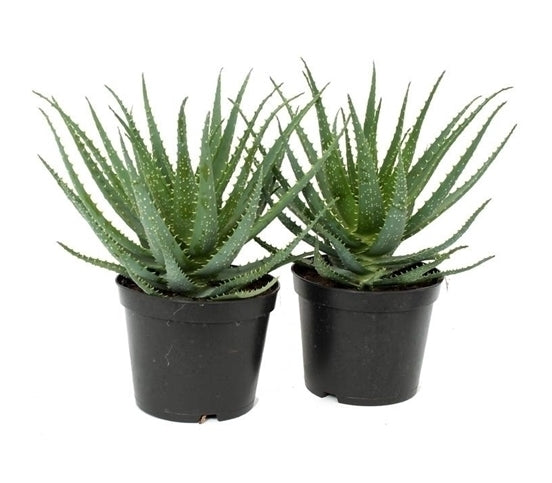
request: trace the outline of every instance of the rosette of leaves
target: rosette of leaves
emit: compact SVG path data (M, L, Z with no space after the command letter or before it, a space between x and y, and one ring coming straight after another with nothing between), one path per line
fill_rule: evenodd
M405 129L405 116L408 100L407 88L390 143L385 150L378 147L378 125L382 100L376 101L376 73L374 67L364 119L360 117L350 97L347 104L352 127L345 132L343 145L332 150L327 162L316 175L317 190L311 182L303 189L303 199L297 198L290 202L290 209L303 224L311 224L319 213L323 213L313 230L315 234L304 237L315 249L314 257L301 261L312 266L318 274L342 285L361 289L429 283L433 280L474 268L493 257L488 257L461 268L438 270L439 265L465 246L453 246L468 229L487 204L487 200L448 238L435 246L402 255L394 254L402 242L417 234L449 209L468 192L483 175L504 147L515 128L510 131L467 180L458 182L494 119L506 102L490 107L506 89L502 89L486 97L477 97L462 107L420 155L416 156L418 141L428 110L443 76L437 79L413 125ZM322 151L336 145L338 119L346 119L343 109L333 121L328 118L317 85L305 63L305 77L312 93L317 96L315 105ZM435 176L437 169L468 127L479 121L478 131L431 194L424 197L425 189ZM317 151L304 130L299 127L296 131L306 158L313 164L318 158ZM294 152L288 148L287 154L296 177L300 180L305 174ZM283 213L280 220L295 234L303 232L296 220ZM280 174L279 180L284 192L291 185ZM486 118L479 123L485 109L491 110ZM287 99L277 86L284 103ZM289 114L294 112L288 104Z
M242 298L255 296L269 289L277 280L265 276L272 270L294 259L292 251L309 230L308 226L288 245L278 250L271 247L269 256L235 267L233 261L245 244L257 237L301 190L324 162L327 156L321 156L293 187L279 192L279 198L269 196L274 190L274 172L284 157L288 139L315 100L293 114L288 125L265 151L260 143L283 103L270 112L263 122L259 121L263 109L275 90L261 102L239 136L236 135L242 102L248 81L248 75L236 96L226 119L222 117L220 75L217 84L213 106L203 125L199 160L194 168L188 148L185 99L180 107L177 124L177 155L174 164L169 158L152 112L145 82L142 82L144 111L149 135L146 140L139 131L134 115L117 94L108 88L118 108L113 112L120 126L118 137L109 136L96 111L89 102L89 107L100 144L96 143L66 112L55 99L38 94L59 116L93 181L120 220L133 233L130 237L105 216L84 186L52 121L46 112L42 111L54 136L70 182L65 181L44 159L40 158L59 186L116 261L112 262L89 257L61 244L71 254L85 261L126 276L148 294L165 295L176 294L196 298Z

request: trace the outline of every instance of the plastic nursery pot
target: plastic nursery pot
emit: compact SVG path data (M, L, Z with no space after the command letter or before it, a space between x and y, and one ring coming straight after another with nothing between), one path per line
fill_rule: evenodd
M198 422L214 415L220 421L241 416L253 408L269 315L274 307L278 289L278 284L266 293L252 298L223 301L198 300L181 297L164 298L145 294L126 278L118 276L116 280L119 290L121 303L125 307L135 395L137 406L148 414L167 420L183 422Z
M399 403L413 397L417 391L433 303L437 299L442 279L425 287L382 291L361 291L333 286L332 282L326 281L310 268L296 264L292 267L295 289L299 296L305 382L307 388L317 396L334 395L340 403L367 406Z

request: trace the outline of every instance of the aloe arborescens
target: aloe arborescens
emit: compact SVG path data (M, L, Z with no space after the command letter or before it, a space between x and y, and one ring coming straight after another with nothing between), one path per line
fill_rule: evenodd
M463 153L440 182L434 192L422 201L420 197L440 164L462 134L497 97L507 89L502 89L485 98L476 98L463 107L450 121L421 155L416 156L418 140L429 108L443 75L438 78L413 125L408 130L404 127L408 96L407 90L388 150L381 151L377 143L381 101L376 102L376 76L374 68L364 120L361 121L350 97L348 103L352 135L346 131L343 149L334 149L323 167L316 175L318 191L309 183L303 191L304 199L296 198L289 205L298 219L309 225L321 210L325 210L314 229L315 234L305 238L315 249L314 257L303 262L313 266L320 275L346 286L361 288L410 285L425 282L470 269L491 258L486 258L466 267L448 270L436 270L440 263L465 246L451 247L466 231L489 201L484 202L453 235L438 245L405 255L393 255L400 243L418 233L450 208L472 188L495 159L510 137L515 127L505 137L471 177L459 185L458 180L471 159L493 120L505 103L501 103L493 109ZM337 120L330 123L310 69L306 66L305 75L311 91L317 98L315 104L322 150L326 150L337 142ZM315 164L318 156L306 133L299 127L297 131L306 157ZM294 153L288 148L288 155L296 177L301 180L304 173ZM279 218L293 232L300 235L302 228L283 212ZM284 190L289 189L289 183L279 174L280 183ZM346 124L345 114L341 111L341 117ZM284 94L276 87L285 103ZM288 103L289 114L294 112Z
M260 142L282 104L270 113L264 123L257 122L270 95L261 102L240 137L236 139L236 127L241 114L241 104L248 78L243 82L226 120L221 115L221 85L219 76L212 111L207 115L202 132L200 157L195 170L188 151L185 100L181 105L178 117L176 164L169 160L151 109L146 86L143 81L143 101L149 136L147 141L139 132L134 116L115 92L109 89L119 109L115 114L121 129L117 141L108 135L94 108L89 107L103 149L98 148L92 140L62 108L55 99L40 95L59 115L97 187L118 216L136 234L131 240L102 213L83 185L49 116L43 111L53 133L72 187L45 161L41 159L66 195L92 228L99 239L118 263L114 263L86 256L62 244L70 253L90 263L119 273L131 279L144 291L151 294L176 294L197 298L232 298L249 297L266 291L276 280L259 282L269 271L290 261L292 251L309 229L304 229L291 243L281 250L272 250L268 256L241 266L234 266L233 261L244 245L259 234L301 190L326 160L323 155L300 181L275 200L266 195L273 191L274 173L285 154L288 139L315 100L297 112L269 149L263 149Z

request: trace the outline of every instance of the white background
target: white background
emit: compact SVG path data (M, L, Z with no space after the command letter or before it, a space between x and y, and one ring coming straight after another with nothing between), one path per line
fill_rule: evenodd
M413 2L291 1L165 2L75 2L22 0L2 4L0 18L1 76L0 102L2 249L0 352L0 480L5 482L192 481L429 481L434 482L551 481L551 341L549 244L551 159L550 150L551 75L549 48L552 42L545 2ZM112 275L74 260L54 243L60 239L98 256L104 252L37 160L38 151L59 167L52 140L36 108L42 105L30 90L52 94L89 128L83 96L89 96L105 115L108 98L102 87L107 82L131 104L140 106L140 74L145 73L161 128L171 136L180 99L189 94L190 137L197 139L219 68L224 67L226 95L233 95L242 76L254 66L250 99L257 100L269 87L269 74L285 82L289 93L305 90L299 57L307 58L319 82L332 81L326 99L332 112L350 92L360 105L366 98L372 60L377 65L387 125L391 125L407 82L413 80L410 121L436 76L445 68L448 72L429 119L426 142L453 111L475 95L513 84L508 104L490 135L494 142L516 121L520 125L510 144L477 187L434 235L443 237L482 201L491 196L494 200L464 240L471 245L469 261L493 252L498 257L480 269L452 278L435 305L419 395L404 404L375 408L350 407L310 395L303 386L297 302L287 267L279 272L282 290L270 323L255 408L244 417L222 423L211 421L204 425L169 423L143 414L134 406L124 322Z

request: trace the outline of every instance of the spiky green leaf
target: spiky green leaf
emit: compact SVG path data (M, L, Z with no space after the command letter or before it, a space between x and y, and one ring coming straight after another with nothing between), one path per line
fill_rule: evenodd
M407 189L406 176L402 160L400 156L394 171L393 180L391 202L389 207L385 215L385 219L382 228L378 233L374 243L367 252L370 255L381 255L391 253L398 247L403 237L408 218L407 207Z
M215 93L212 110L212 115L210 129L210 133L211 145L216 148L220 145L221 137L222 116L221 111L221 83L222 71L220 71L217 79L217 83Z
M126 276L128 276L126 269L122 266L118 264L85 255L69 247L65 244L61 242L57 242L62 248L75 257L81 260L91 264L114 272Z
M369 143L362 129L354 106L350 97L348 97L349 108L355 135L355 140L357 147L358 192L358 213L357 232L362 235L369 235L377 232L382 227L385 214L384 213L383 199L378 180L378 174L377 159L373 157L373 149L370 148Z
M202 277L213 275L231 264L245 243L251 239L252 227L257 217L257 213L262 189L262 179L259 175L256 181L254 190L242 218L237 224L234 230L228 238L223 241L221 246L207 262L207 263L197 270L194 275Z
M349 226L353 227L357 224L356 211L356 204L354 196L348 181L348 177L343 159L339 150L334 147L328 156L328 160L323 169L324 176L324 180L336 202L336 209L340 212L341 216ZM315 105L318 121L319 132L322 150L327 151L334 143L335 137L330 130L330 126L323 102L321 98L321 92L318 88L307 64L303 61L305 69L305 76L312 94L316 99Z
M278 283L278 278L274 277L260 287L253 289L244 289L231 291L225 294L214 297L215 300L224 300L241 299L254 297L262 294L267 292L274 286Z
M216 151L212 153L212 167L215 179L218 179L224 168L229 158L232 142L234 135L237 121L239 114L239 110L251 73L249 73L246 77L241 86L234 102L220 142ZM213 120L213 124L218 121Z
M174 184L174 207L172 223L176 237L182 243L189 244L192 235L195 209L197 204L198 196L198 187L192 165L188 148L187 131L187 126L185 108L187 99L184 99L181 105L178 118L177 137L177 159L176 174Z
M213 169L213 160L209 145L209 128L210 116L207 115L203 131L200 161L197 171L199 181L197 201L193 230L190 242L189 252L192 257L198 257L207 256L216 245L218 238L218 216L216 192Z
M438 78L425 102L419 115L411 129L403 150L402 151L402 155L405 171L408 171L413 160L417 144L423 123L437 89L445 73L444 71Z
M422 207L409 221L405 233L405 237L411 236L418 232L441 215L452 206L468 192L483 175L502 150L515 130L516 126L515 125L481 167L465 182L459 187L451 193L436 207L431 210Z
M156 165L158 165L167 183L172 186L174 179L174 175L172 167L165 149L152 111L146 85L145 78L142 74L142 91L144 107L150 136L151 150L153 159Z
M385 157L381 166L379 176L382 183L387 183L392 173L395 162L400 151L401 143L403 136L404 119L408 100L410 85L409 83L406 91L400 111L394 133Z
M377 128L381 104L381 100L376 108L376 71L375 64L373 64L371 85L365 113L365 117L363 127L363 133L367 143L370 153L370 157L376 160L378 159L377 142Z

